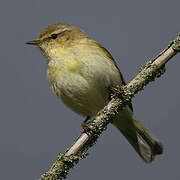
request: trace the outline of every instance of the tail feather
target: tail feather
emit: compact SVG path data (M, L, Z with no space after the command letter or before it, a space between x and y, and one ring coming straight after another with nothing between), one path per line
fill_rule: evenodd
M161 143L153 136L141 125L139 121L137 121L131 110L128 107L124 109L118 118L113 123L122 133L140 156L146 163L149 163L154 159L155 155L162 154L163 152L163 147Z

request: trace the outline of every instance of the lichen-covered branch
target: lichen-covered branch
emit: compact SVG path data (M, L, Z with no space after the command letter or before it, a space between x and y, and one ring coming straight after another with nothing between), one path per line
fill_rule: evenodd
M112 98L108 105L104 107L90 123L88 123L87 130L82 132L81 134L72 146L63 154L58 155L57 159L48 172L47 172L41 176L41 180L60 180L66 177L69 171L80 159L85 157L89 148L95 143L97 139L100 135L106 128L109 123L113 121L113 119L117 116L120 111L125 105L125 104L129 103L136 93L137 94L145 86L156 78L162 75L165 71L165 64L174 56L180 51L180 33L176 40L172 41L158 56L153 59L149 60L145 65L141 67L139 74L131 81L125 86L121 87L114 87L112 90Z

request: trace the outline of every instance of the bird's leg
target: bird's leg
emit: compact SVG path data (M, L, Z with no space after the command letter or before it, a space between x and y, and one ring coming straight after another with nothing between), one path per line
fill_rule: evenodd
M85 122L86 122L90 119L90 115L89 117L88 115L84 121Z
M88 122L87 122L90 118L90 116L87 116L85 120L81 123L81 125L85 132L88 130Z

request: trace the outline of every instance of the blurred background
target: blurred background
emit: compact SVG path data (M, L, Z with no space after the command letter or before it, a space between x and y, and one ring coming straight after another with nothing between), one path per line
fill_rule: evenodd
M147 59L152 58L168 45L169 41L175 39L180 29L179 19L180 13L179 9L180 5L180 0L156 0L146 1L142 0L100 1L93 0L89 1L79 0L74 1L60 0L27 0L29 1L19 0L14 1L8 0L1 0L0 5L1 37L0 72L0 159L1 179L19 179L30 180L40 178L40 175L47 171L55 160L58 153L63 152L72 144L81 131L81 123L83 118L73 112L64 105L51 91L46 74L46 62L44 58L37 47L27 46L25 42L36 38L43 29L48 25L60 22L72 24L82 28L88 35L108 49L115 59L127 82L131 80L138 72L140 65L145 63ZM72 180L76 179L80 180L105 179L144 179L149 180L154 179L180 179L179 168L180 153L179 131L180 83L179 78L180 54L174 57L166 66L167 70L165 74L154 82L149 85L133 99L134 111L136 116L152 134L158 138L164 145L164 154L156 158L151 164L147 165L143 162L128 143L126 139L111 124L99 139L97 143L89 152L89 156L83 160L72 170L68 176L68 180Z

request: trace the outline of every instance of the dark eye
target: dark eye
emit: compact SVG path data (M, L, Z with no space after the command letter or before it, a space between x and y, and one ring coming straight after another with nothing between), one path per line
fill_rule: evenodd
M51 37L52 39L56 39L57 38L57 34L52 34Z

